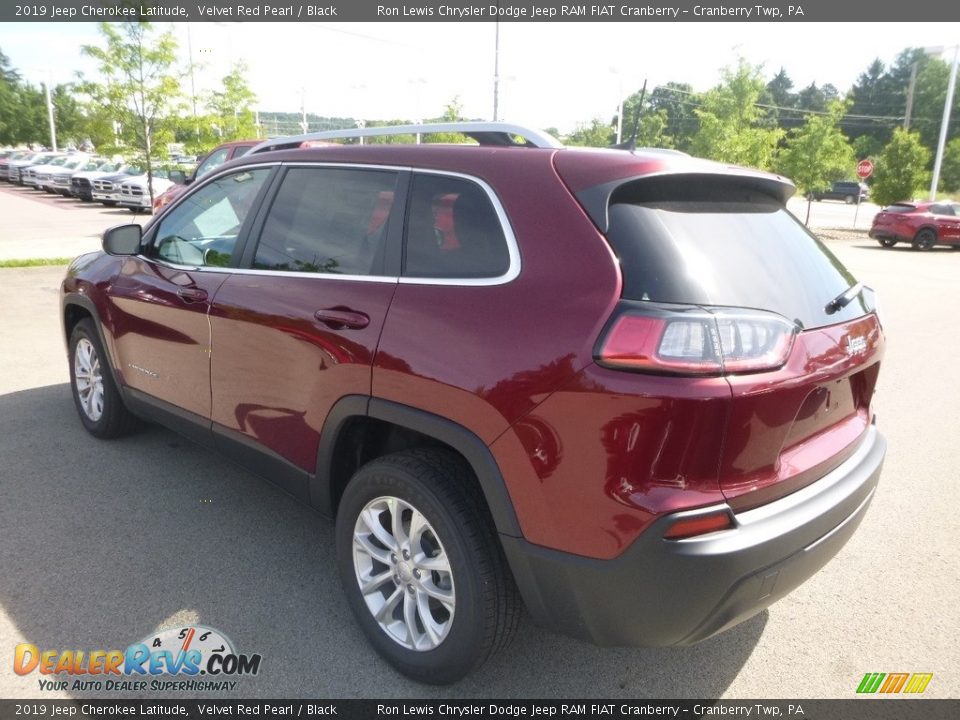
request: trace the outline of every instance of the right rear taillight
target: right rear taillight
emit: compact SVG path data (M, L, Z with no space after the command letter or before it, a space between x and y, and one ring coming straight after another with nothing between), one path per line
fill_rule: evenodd
M621 303L619 311L598 344L595 357L599 364L612 368L691 375L712 375L756 372L780 368L789 356L798 327L779 315L769 312L731 308L667 308L660 306L643 307L636 303Z

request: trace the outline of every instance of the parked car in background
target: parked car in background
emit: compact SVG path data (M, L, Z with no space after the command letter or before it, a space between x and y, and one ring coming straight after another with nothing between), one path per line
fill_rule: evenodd
M93 200L107 206L116 206L120 199L120 190L122 183L130 177L142 175L145 171L139 165L125 165L116 172L111 174L102 176L93 180L91 195Z
M9 167L9 175L8 180L14 184L25 185L25 179L31 168L49 163L58 158L63 156L63 154L49 151L42 151L31 155L23 159L11 163Z
M371 645L397 669L420 682L453 683L508 645L525 607L540 625L603 645L689 645L723 632L785 596L819 570L851 538L875 494L885 453L872 402L886 342L873 294L785 209L794 185L768 173L661 152L566 149L548 134L503 123L453 123L344 131L272 140L203 176L146 225L119 225L104 233L103 250L73 261L61 286L61 317L74 403L84 429L98 438L116 437L135 427L137 417L162 423L245 464L335 520L335 563L348 604ZM459 132L478 145L359 144L303 148L302 141Z
M176 173L171 178L175 184L164 192L154 197L153 211L157 212L182 194L189 185L226 162L241 157L262 141L258 140L240 140L228 142L216 147L203 158L191 173Z
M151 212L153 208L151 200L150 186L147 173L136 176L131 176L121 182L118 204L129 209L134 212ZM163 166L152 169L152 185L154 198L174 185L169 176L172 169Z
M93 201L93 181L122 171L126 164L121 160L110 160L103 163L93 170L83 170L72 175L70 181L70 191L71 195L84 201Z
M4 157L0 158L0 179L6 180L8 177L8 170L10 163L22 159L30 154L30 151L24 150L16 150L11 152Z
M90 156L86 154L73 154L58 159L47 165L33 168L34 182L36 189L52 193L57 192L53 187L54 175L65 171L68 175L86 164ZM67 179L67 186L70 180Z
M845 202L847 204L852 204L869 201L869 188L865 183L859 182L839 181L833 183L829 190L809 193L815 201L828 200L837 200Z
M90 158L88 157L71 167L69 163L65 165L58 171L51 173L51 177L47 187L52 191L67 197L71 196L71 185L73 176L81 172L95 170L103 165L108 161L104 158Z
M869 235L884 247L892 247L899 242L909 242L916 250L927 250L937 245L960 247L960 203L927 201L925 202L899 202L884 208L875 215Z

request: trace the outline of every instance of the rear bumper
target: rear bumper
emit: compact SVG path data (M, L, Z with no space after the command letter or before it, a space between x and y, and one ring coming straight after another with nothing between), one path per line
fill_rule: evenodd
M501 536L507 558L530 613L538 623L553 630L602 645L671 646L696 643L748 619L800 585L826 564L845 544L860 523L873 496L885 457L886 443L874 426L870 426L854 455L826 476L782 499L736 515L737 528L695 538L669 541L662 538L666 529L677 518L716 510L718 506L661 517L628 549L613 561L592 559L535 546L519 538Z

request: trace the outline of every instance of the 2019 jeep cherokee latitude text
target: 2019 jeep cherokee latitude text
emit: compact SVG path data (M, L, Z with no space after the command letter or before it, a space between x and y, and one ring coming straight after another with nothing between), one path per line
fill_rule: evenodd
M204 178L144 228L123 225L104 234L105 251L74 260L62 287L62 314L75 402L83 425L98 438L122 435L139 417L164 423L200 443L219 449L335 519L338 567L346 597L372 645L399 670L420 681L446 684L465 675L511 638L522 601L537 623L599 644L676 645L698 642L754 615L814 574L851 537L873 495L886 449L870 408L885 341L872 295L784 209L794 186L780 177L665 153L565 150L545 135L515 146L515 126L458 125L481 146L365 145L299 148L300 140L269 142Z

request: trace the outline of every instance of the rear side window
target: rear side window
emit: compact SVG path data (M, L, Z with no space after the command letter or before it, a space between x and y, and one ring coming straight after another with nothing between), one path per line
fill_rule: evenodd
M421 174L413 177L405 238L403 273L405 277L462 279L499 277L509 270L510 258L506 238L498 216L486 192L474 182L449 176Z
M387 221L393 204L397 173L387 171L323 168L293 168L286 173L266 219L254 259L254 267L267 270L356 275L383 275Z
M760 192L742 187L719 187L703 181L687 184L674 179L637 186L614 194L610 209L609 239L620 260L624 278L623 298L634 300L699 305L743 307L776 312L806 328L820 327L858 317L869 311L866 292L834 314L826 312L826 305L857 282L821 242L812 236L778 201Z

